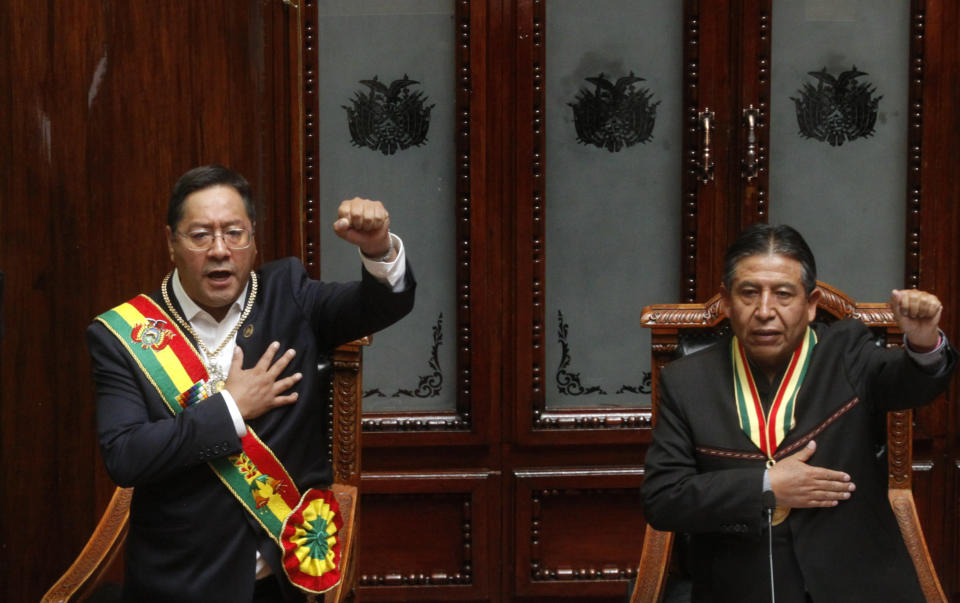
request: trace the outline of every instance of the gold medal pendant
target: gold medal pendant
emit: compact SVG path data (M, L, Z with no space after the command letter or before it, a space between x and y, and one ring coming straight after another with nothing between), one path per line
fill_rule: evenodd
M789 514L791 509L788 507L781 507L779 506L775 508L772 519L772 525L776 526L783 522L787 518Z
M774 510L771 523L775 526L783 522L789 514L791 509L788 507L777 506ZM766 465L768 469L772 468L777 462L772 458L768 458Z
M218 366L214 365L207 367L209 378L206 388L208 396L214 395L224 389L226 377Z

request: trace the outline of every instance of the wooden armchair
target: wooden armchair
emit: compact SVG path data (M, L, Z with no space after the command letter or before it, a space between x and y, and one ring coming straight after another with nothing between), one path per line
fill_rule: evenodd
M911 488L912 464L912 410L887 413L887 448L889 471L889 499L927 601L941 603L947 602L925 543ZM672 360L710 343L729 329L728 322L722 312L719 293L702 304L668 304L647 306L642 313L641 323L652 330L652 394L654 423L657 415L659 377L661 369ZM664 599L671 568L671 557L676 537L674 533L658 531L648 525L644 535L637 579L630 603L658 603ZM819 303L817 320L829 322L844 318L857 318L863 322L889 347L902 345L903 339L887 303L856 303L840 291L821 282L822 295Z
M339 585L325 594L325 603L338 603L352 600L357 576L354 549L356 539L360 475L360 403L362 399L362 346L369 344L369 337L339 347L334 351L331 385L330 447L328 452L333 468L334 482L332 489L338 501L344 524L341 532L343 577ZM118 487L87 543L75 561L43 597L43 603L84 601L90 598L104 600L101 589L109 575L119 575L113 564L118 558L122 561L121 553L128 529L129 508L133 489Z

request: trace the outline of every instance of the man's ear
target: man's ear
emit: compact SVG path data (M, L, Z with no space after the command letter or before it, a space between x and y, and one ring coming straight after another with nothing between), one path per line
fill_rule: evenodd
M174 262L174 249L173 245L174 241L174 235L169 225L165 226L165 230L167 237L167 241L168 251L171 262Z
M813 290L807 298L808 308L808 322L813 322L816 316L816 311L819 300L821 297L822 293L821 289L817 286Z

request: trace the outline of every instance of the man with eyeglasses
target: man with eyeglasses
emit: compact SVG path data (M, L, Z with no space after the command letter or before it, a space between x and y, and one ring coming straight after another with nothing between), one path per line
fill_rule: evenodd
M326 458L328 355L333 348L386 327L412 310L415 282L405 260L402 242L389 232L389 215L380 202L357 198L341 203L333 232L359 248L363 267L361 281L330 284L309 279L301 262L291 257L256 268L255 210L249 185L240 174L213 164L188 171L174 186L168 208L166 237L173 268L154 293L138 297L99 316L87 330L97 392L97 420L101 452L110 475L118 485L135 487L131 508L123 598L127 601L266 601L303 600L305 593L322 591L336 576L325 533L284 556L282 531L298 517L312 518L299 533L333 519L322 490L333 480ZM301 554L320 555L299 572L290 558Z

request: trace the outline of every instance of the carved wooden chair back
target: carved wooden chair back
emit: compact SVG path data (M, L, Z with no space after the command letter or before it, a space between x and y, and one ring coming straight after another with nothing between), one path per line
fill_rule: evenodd
M330 388L329 445L327 453L333 469L334 482L332 489L341 509L344 525L340 532L343 575L340 585L325 594L325 603L337 603L351 600L356 582L356 563L354 549L356 540L361 466L360 426L362 391L362 346L369 344L370 337L340 346L333 354ZM103 588L116 591L116 583L122 580L123 546L128 529L129 508L134 488L118 487L84 548L74 562L42 598L43 603L83 601L97 593L97 600L104 600Z
M659 378L662 368L672 360L711 344L730 329L722 310L718 293L704 303L651 305L643 309L641 320L644 327L651 328L652 364L652 411L655 425L659 400ZM889 498L928 602L946 603L946 598L938 579L923 536L911 488L912 470L912 410L888 412L886 426L889 475L888 484ZM816 320L826 322L847 318L859 319L876 334L878 342L889 347L902 346L903 337L894 320L892 311L887 303L857 303L842 292L822 282L818 282L822 294L818 307ZM666 592L676 534L656 530L648 525L645 532L636 585L630 603L650 603L662 601Z

